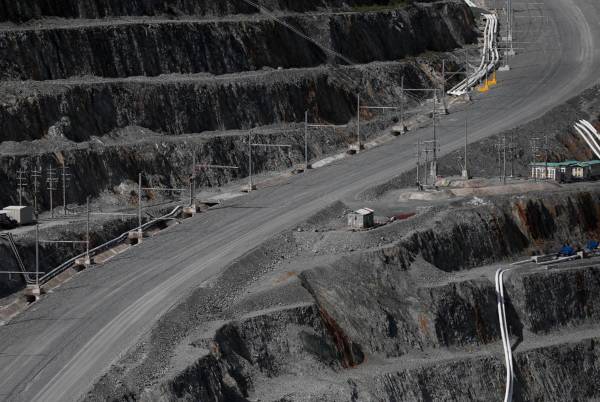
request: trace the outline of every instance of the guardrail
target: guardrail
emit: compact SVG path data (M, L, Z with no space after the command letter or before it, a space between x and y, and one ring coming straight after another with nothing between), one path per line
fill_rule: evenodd
M177 206L171 212L125 232L119 236L101 245L89 250L90 255L96 255L97 253L126 240L130 231L143 230L155 224L160 221L172 219L174 215L178 213L182 208L181 206ZM44 284L61 273L72 266L77 260L86 256L86 253L82 253L68 260L45 274L39 278L39 285Z
M453 88L448 91L448 94L456 96L460 96L464 95L473 87L477 85L491 73L494 71L500 59L497 45L498 25L498 20L496 14L484 14L483 16L486 20L486 26L484 30L484 44L482 52L482 59L480 64L473 74L472 74Z

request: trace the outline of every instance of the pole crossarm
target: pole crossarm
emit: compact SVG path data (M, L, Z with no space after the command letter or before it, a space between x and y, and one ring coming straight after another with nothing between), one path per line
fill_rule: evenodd
M77 241L59 240L39 240L38 243L45 244L51 244L55 243L64 244L85 244L88 242L86 241Z
M102 212L90 212L90 215L109 216L137 216L137 214L121 213Z
M361 106L361 109L376 110L398 110L402 108L399 106Z
M347 125L337 125L319 124L308 124L307 127L312 128L335 128L333 129L340 128L346 128L349 126Z
M268 144L252 143L251 146L258 147L268 147L285 148L291 148L291 145L275 144Z
M415 92L436 92L440 90L437 88L417 88L413 89L405 88L402 90L406 91Z
M199 164L195 166L198 169L230 169L235 170L240 169L239 167L235 166L215 165L207 164Z
M140 189L143 191L188 191L188 189L172 188L154 187L144 187Z

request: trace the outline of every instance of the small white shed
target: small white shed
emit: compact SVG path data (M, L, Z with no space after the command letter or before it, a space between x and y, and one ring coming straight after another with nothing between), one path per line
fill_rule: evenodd
M4 208L3 212L10 218L15 221L20 225L25 225L33 223L34 219L34 215L33 208L29 206L9 206Z
M369 228L374 226L374 210L367 208L362 208L358 210L348 214L348 226L355 228Z

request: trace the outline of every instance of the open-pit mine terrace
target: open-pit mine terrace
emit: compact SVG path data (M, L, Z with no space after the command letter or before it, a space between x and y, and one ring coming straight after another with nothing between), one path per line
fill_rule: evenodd
M357 195L414 167L414 142L431 137L431 129L422 127L385 144L224 203L153 236L106 263L82 272L0 328L0 399L10 401L133 400L295 400L496 400L504 393L504 371L492 278L497 264L554 247L567 238L579 241L598 233L598 189L573 186L554 193L498 198L479 205L466 200L422 210L412 218L359 234L339 228L347 206L358 207ZM268 1L261 4L301 31L356 62L349 66L239 1L67 1L59 3L31 0L0 2L0 202L16 202L15 171L41 158L44 165L65 159L74 168L69 197L79 203L136 178L141 170L165 186L181 183L190 159L190 143L199 161L241 166L236 178L247 176L242 139L250 128L303 122L305 109L318 122L349 124L346 132L316 141L310 151L314 159L353 142L357 94L365 104L391 105L398 99L402 76L409 87L437 86L440 54L477 42L475 18L464 2L452 0L383 6L376 1ZM465 113L470 123L470 138L473 142L532 120L596 82L600 55L600 5L591 0L545 0L542 4L514 1L516 41L522 42L508 72L498 73L499 86L487 94L476 94L472 102L452 104L449 115L440 117L442 155L462 146ZM583 400L598 397L598 281L596 264L590 267L577 265L558 271L527 270L508 277L509 317L517 374L515 400ZM288 137L293 150L269 165L267 156L256 168L261 171L302 162L302 135ZM460 58L451 54L454 67L460 68ZM43 196L39 203L47 210L49 200Z

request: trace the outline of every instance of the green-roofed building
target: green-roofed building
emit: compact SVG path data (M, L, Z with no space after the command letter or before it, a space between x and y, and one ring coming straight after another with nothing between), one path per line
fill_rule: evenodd
M591 180L595 180L600 178L600 160L581 161L571 160L560 162L536 162L530 164L531 170L531 178L536 179L547 179L562 182L580 181Z

